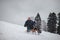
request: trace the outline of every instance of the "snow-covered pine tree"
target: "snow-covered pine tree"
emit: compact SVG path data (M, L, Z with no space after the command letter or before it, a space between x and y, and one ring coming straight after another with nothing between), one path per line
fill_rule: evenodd
M47 24L48 28L48 32L49 32L53 31L51 29L51 14L53 13L50 13L48 19L48 23Z
M56 14L54 12L49 14L47 26L48 26L48 32L55 33L56 33L56 26L57 20L56 22L57 19Z
M57 33L60 34L60 13L58 13L58 20L59 22L58 21Z
M37 27L38 31L38 33L41 33L41 29L40 31L41 27L41 19L39 13L37 13L37 16L35 18L35 24L36 22L35 27Z

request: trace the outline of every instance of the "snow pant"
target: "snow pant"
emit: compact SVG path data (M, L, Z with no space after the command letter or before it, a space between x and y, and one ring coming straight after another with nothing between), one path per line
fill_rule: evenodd
M30 32L31 28L29 27L27 27L27 32Z

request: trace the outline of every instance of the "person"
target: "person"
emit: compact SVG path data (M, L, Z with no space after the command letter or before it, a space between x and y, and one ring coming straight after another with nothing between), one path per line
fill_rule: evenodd
M34 23L29 16L26 22L25 21L24 27L27 27L27 32L30 32L31 29L33 29L33 25Z

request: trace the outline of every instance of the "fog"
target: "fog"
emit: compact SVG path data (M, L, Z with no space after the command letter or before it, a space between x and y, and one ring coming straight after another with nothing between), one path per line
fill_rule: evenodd
M28 17L35 17L38 11L40 13L41 19L46 21L47 23L47 19L50 12L55 12L56 14L60 12L60 0L0 0L0 20L9 22L21 25L24 25L24 23Z

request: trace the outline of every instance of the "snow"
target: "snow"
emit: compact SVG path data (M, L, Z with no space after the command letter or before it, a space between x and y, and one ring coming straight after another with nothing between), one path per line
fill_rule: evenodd
M32 32L28 33L26 32L26 28L23 26L19 25L6 22L2 21L0 21L0 40L60 40L60 35L47 32L43 31L42 32L40 35L35 34L37 35L30 33Z

